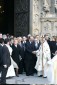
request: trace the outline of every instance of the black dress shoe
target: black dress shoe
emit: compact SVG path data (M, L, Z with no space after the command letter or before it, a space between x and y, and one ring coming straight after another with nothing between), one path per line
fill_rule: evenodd
M26 76L31 76L28 74L26 74Z
M42 77L44 75L41 75L37 77Z
M16 76L19 77L18 73Z

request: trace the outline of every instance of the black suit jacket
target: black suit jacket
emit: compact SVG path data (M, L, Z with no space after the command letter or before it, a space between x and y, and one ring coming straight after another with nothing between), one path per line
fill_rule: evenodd
M2 49L2 54L3 52L2 57L3 65L7 65L9 67L11 64L10 53L6 45L4 45Z
M2 45L0 43L0 67L2 64L2 53L3 55L2 50Z
M29 40L26 44L26 52L25 52L27 60L29 57L29 59L33 59L34 54L31 52L34 51L34 42L31 42L30 44Z
M38 44L36 49L35 43L34 41L34 51L38 50L41 44L40 41Z
M22 43L20 44L22 45L21 47L18 43L19 49L19 54L22 58L23 60L24 58L25 52L24 48L24 44Z
M55 41L51 41L50 44L51 56L52 59L54 57L53 53L55 53L56 49L56 42Z

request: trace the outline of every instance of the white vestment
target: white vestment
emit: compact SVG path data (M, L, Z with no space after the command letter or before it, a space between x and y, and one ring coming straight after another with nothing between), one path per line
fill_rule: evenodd
M12 62L11 60L11 64L9 68L8 69L6 77L11 77L16 76L15 73L14 67L12 63ZM9 45L5 45L7 46L10 53L10 57L11 59L12 49Z
M14 68L12 63L8 69L6 77L12 77L16 76L15 73Z
M50 82L50 84L57 84L57 55L52 58L54 59L52 59L46 63L48 63L48 64L47 77Z
M41 44L39 50L36 51L37 60L35 68L38 72L43 71L43 74L41 74L45 77L48 75L46 74L47 68L47 60L48 62L51 58L51 55L49 46L47 42L46 40L42 45ZM43 66L42 64L43 61Z

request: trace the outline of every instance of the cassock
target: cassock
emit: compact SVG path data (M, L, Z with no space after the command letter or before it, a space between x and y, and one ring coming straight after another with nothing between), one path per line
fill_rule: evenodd
M47 75L48 81L49 79L50 84L57 84L57 55L52 58L54 59L51 59L51 60L47 62L48 66Z
M38 72L38 76L44 75L43 76L43 77L47 77L46 70L47 72L47 60L48 62L51 58L51 55L49 46L46 40L43 44L43 46L41 43L39 50L36 51L37 60L35 68Z

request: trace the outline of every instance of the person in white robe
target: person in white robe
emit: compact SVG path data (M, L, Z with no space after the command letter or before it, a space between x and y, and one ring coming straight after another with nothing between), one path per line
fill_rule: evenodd
M47 62L48 66L47 75L48 81L49 79L50 84L57 84L57 51L56 54L51 60Z
M37 58L37 63L36 61L35 69L37 70L37 74L40 78L42 75L45 79L47 76L47 60L48 62L51 58L51 55L49 46L47 42L43 36L41 39L41 46L40 44L39 50L31 52L34 54L36 54Z
M10 47L10 45L6 45L7 46L10 53L11 63L10 67L8 69L6 77L12 77L17 75L15 75L14 64L13 63L14 61L12 60L11 55L12 55L12 48ZM13 62L12 61L13 61Z

